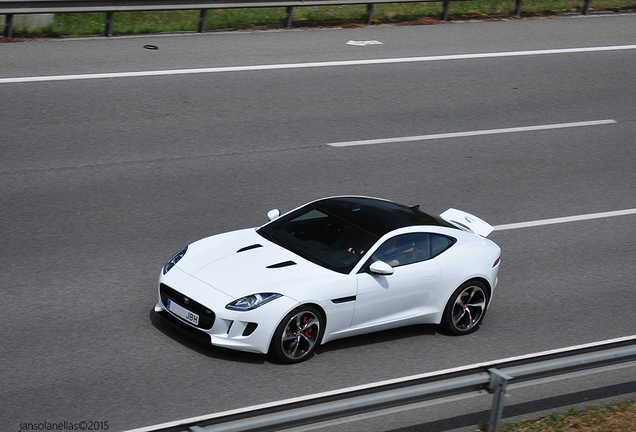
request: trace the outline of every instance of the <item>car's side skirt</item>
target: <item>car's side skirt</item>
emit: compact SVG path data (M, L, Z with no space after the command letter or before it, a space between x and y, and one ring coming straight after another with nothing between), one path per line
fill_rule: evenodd
M441 321L442 312L437 309L426 308L422 313L416 316L403 319L375 324L368 326L350 328L327 334L324 335L322 341L323 344L330 341L352 336L392 329L411 325L424 324L439 324Z

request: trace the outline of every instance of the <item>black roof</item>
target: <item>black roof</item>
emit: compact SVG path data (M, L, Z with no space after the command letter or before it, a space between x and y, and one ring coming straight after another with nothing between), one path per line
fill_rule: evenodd
M438 217L430 215L420 210L419 206L411 207L380 199L364 197L334 197L319 200L312 203L314 207L324 212L343 219L379 237L391 231L399 228L417 225L429 225L456 228L455 226Z

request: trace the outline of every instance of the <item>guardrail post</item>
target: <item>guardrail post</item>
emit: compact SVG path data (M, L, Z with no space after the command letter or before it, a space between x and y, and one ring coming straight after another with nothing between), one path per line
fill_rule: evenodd
M207 18L208 10L203 8L200 12L198 31L199 33L203 33L205 30Z
M368 5L367 3L366 20L366 24L369 25L371 24L372 20L373 12L374 8L374 4L370 3Z
M114 12L111 11L106 13L105 32L105 36L110 37L112 37L113 33L113 28Z
M443 6L442 21L446 22L448 19L448 14L450 2L450 0L444 0L443 2Z
M6 14L5 17L5 22L4 37L9 38L9 39L13 38L13 14Z
M587 15L589 12L591 0L585 0L584 5L582 12L583 15Z
M503 410L503 398L505 394L508 381L514 377L507 375L496 369L492 368L487 371L490 373L490 383L488 389L489 391L494 393L492 409L490 415L488 426L488 430L492 432L497 432L499 429L499 423L501 419Z
M520 17L521 15L521 8L522 0L516 0L515 3L515 7L514 16L516 17Z
M286 6L286 14L285 25L287 29L291 28L292 18L293 11L293 7L292 6L288 6L287 8Z
M371 24L372 20L373 13L374 9L374 4L370 3L368 5L367 3L366 20L366 24L369 25Z

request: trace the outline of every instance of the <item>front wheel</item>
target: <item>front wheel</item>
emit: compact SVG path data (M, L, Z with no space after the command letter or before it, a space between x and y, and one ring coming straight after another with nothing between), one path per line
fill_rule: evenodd
M311 356L322 335L323 328L321 314L315 307L309 306L302 306L289 313L282 321L279 325L275 333L272 341L271 350L274 356L284 363L297 363L305 360Z
M458 335L468 334L477 330L484 316L488 302L488 296L486 288L483 283L476 281L468 281L460 286L453 294L450 298L445 308L442 321L444 328L453 334Z

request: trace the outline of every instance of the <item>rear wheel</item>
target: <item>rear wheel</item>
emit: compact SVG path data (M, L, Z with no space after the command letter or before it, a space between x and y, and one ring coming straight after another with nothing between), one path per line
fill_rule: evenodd
M322 317L319 311L313 306L302 306L289 313L282 321L276 331L272 340L271 353L284 363L297 363L305 360L310 357L318 344L322 335L323 327Z
M477 330L484 316L488 302L488 297L487 290L484 284L478 281L468 281L460 286L449 299L444 312L442 323L445 329L456 335L461 335L468 334Z

